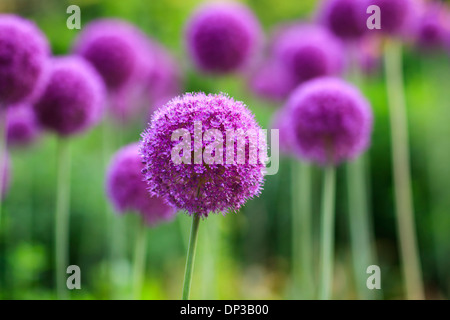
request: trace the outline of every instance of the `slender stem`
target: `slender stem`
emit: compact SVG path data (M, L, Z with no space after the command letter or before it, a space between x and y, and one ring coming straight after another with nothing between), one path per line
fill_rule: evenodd
M402 51L401 44L396 41L388 41L385 45L384 57L388 99L389 105L392 146L392 158L394 181L395 201L401 258L403 269L403 274L406 287L406 295L408 299L424 299L424 290L422 280L422 273L418 250L415 227L411 182L409 151L408 130L405 95L402 66Z
M372 290L368 290L366 284L367 277L366 270L369 265L371 265L374 258L371 237L371 224L369 218L369 213L367 195L367 188L365 174L364 155L354 161L348 164L346 170L347 178L349 209L349 220L351 236L352 256L356 287L359 298L364 299L372 299L374 295Z
M6 160L6 144L7 122L7 109L0 104L0 235L2 231L2 218L3 196L3 192L4 184L3 186L5 172L4 168Z
M57 185L56 194L57 198L56 203L55 228L55 251L56 273L57 295L58 299L68 299L68 292L66 286L66 269L68 265L68 251L69 229L69 216L70 194L70 155L69 142L60 137L59 136L57 143L58 152L57 159Z
M136 237L134 256L133 284L133 295L134 299L139 300L141 296L142 290L142 285L144 277L145 263L146 254L147 234L147 230L144 221L139 220L139 224Z
M195 255L196 249L197 240L200 217L198 214L193 214L189 244L186 263L184 280L183 287L182 296L182 300L189 300L192 277L194 266Z
M332 278L334 261L334 234L335 214L334 210L335 194L335 169L333 165L330 165L325 168L324 175L324 181L322 197L321 220L321 263L320 276L319 299L324 300L329 300L331 297L332 285L333 279Z
M299 163L296 161L292 163L291 181L292 183L292 249L292 265L294 292L294 297L297 298L300 287L303 293L302 298L307 299L313 297L314 293L313 280L312 242L311 191L311 165L304 163Z

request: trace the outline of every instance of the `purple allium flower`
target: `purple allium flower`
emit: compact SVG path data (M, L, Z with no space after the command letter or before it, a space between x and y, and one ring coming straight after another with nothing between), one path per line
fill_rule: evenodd
M38 120L32 106L28 104L23 104L8 108L7 125L7 141L8 147L23 146L27 146L31 144L37 140L41 133L41 128Z
M280 151L286 155L292 155L294 147L293 146L293 137L291 127L290 114L288 108L282 107L276 111L272 117L271 124L271 129L279 129L279 143Z
M259 65L251 76L249 85L252 91L259 96L273 100L282 100L295 88L296 84L295 78L285 65L276 59L268 58Z
M146 56L147 52L146 37L138 29L124 21L112 19L100 19L92 22L83 28L83 31L77 40L74 48L74 52L81 55L87 60L92 63L104 80L108 89L113 90L117 90L126 86L148 72L153 65L153 59Z
M330 163L337 164L345 160L353 158L363 152L369 146L372 127L372 112L368 102L355 87L341 80L333 78L321 78L306 83L295 90L290 97L287 103L289 110L293 135L294 143L299 155L309 160L315 161L321 164L326 164Z
M193 14L188 23L186 33L188 50L198 68L204 71L211 72L223 73L235 71L244 66L255 52L260 41L261 33L261 29L258 21L250 9L241 4L235 3L216 3L214 4L207 4L201 7Z
M36 95L45 75L45 71L50 51L46 38L36 26L31 22L15 15L4 14L0 14L0 102L3 106L23 102L31 96Z
M366 0L366 8L373 4L380 8L381 16L381 32L385 34L393 35L406 34L404 33L410 34L413 27L414 29L416 11L418 3L414 0Z
M361 38L368 30L366 24L367 16L366 12L367 6L364 5L364 1L358 0L326 0L323 5L319 14L321 22L338 37L347 40L356 40Z
M155 67L150 74L148 81L150 96L153 101L159 100L162 98L175 96L181 93L182 83L182 72L181 67L173 56L168 50L157 43L152 43L155 60Z
M141 157L139 153L139 143L134 143L121 148L114 156L110 164L108 169L106 185L107 193L115 208L120 213L125 213L128 211L135 211L142 216L146 223L153 226L160 222L170 220L175 216L176 212L173 208L164 203L162 199L150 196L147 190L147 185L141 172L143 168Z
M359 66L363 73L367 75L370 75L376 72L379 67L381 63L382 50L381 45L381 38L373 36L368 36L361 39L358 43L356 48L357 50L356 55Z
M70 57L55 58L52 62L48 82L43 93L34 105L34 109L38 119L42 126L56 132L60 135L65 136L81 132L88 129L97 123L100 119L104 109L105 93L103 82L98 74L92 66L81 57L69 56Z
M142 135L140 150L145 167L143 171L148 184L151 195L162 197L170 204L191 214L198 214L206 218L210 212L224 212L228 210L237 210L249 199L260 194L262 188L266 157L265 148L265 139L260 138L260 128L253 115L243 103L222 94L214 95L206 95L202 93L186 93L185 95L175 98L157 110L153 115L149 126ZM172 154L182 142L190 151L183 151L182 158L188 158L186 162L174 163ZM189 140L172 139L172 134L182 129L189 136ZM213 139L205 134L215 128L220 133ZM258 154L258 160L250 156L250 148ZM205 161L207 156L216 157L214 162ZM211 149L213 142L218 144L219 150ZM245 155L239 160L238 154ZM232 130L237 136L230 135ZM221 136L223 141L217 140ZM226 143L227 139L233 143ZM175 151L176 156L181 154ZM248 134L247 138L242 136Z
M3 165L3 179L1 199L4 199L9 190L10 184L11 175L10 168L10 157L7 151L5 150L0 156L1 156L3 157L2 161Z
M274 45L274 51L275 57L285 64L286 68L292 72L298 84L317 77L338 75L342 71L344 64L344 53L342 43L324 27L308 25L295 25L285 29L278 37Z
M446 37L448 36L449 32L446 27L446 23L450 20L450 16L444 5L438 2L430 2L432 3L427 3L421 12L417 22L416 44L422 49L435 49L444 48L446 44Z

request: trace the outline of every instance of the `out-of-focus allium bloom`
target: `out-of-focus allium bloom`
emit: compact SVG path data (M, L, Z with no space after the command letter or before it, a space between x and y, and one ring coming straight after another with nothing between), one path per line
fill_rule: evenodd
M10 170L10 158L8 152L4 151L1 156L5 157L2 159L3 167L3 179L1 199L4 199L9 190L10 184L11 175Z
M271 129L279 129L279 143L280 151L286 155L293 155L293 137L291 127L291 123L290 114L288 108L282 107L275 112L272 118L271 125Z
M88 129L97 123L100 119L103 113L105 97L105 89L101 78L92 66L81 57L72 56L53 59L50 70L49 79L43 93L33 106L37 117L42 126L55 132L62 136L80 133Z
M27 99L36 94L45 76L45 71L50 51L46 38L36 26L31 22L15 15L4 14L0 14L0 104L4 107L11 104L23 102Z
M365 75L370 75L376 72L380 65L381 61L382 52L381 43L381 38L377 37L367 36L360 40L357 46L357 61L361 70L362 70Z
M108 169L106 185L107 193L116 210L120 213L125 213L128 211L134 211L142 216L145 222L152 226L160 222L171 220L174 216L176 212L173 208L164 203L162 199L150 196L147 190L147 185L141 172L143 168L141 157L139 153L139 143L133 143L122 148L115 154L110 164Z
M147 80L149 99L150 97L150 112L152 112L161 105L161 101L164 104L172 98L172 97L177 96L182 93L183 79L181 67L178 63L175 58L166 48L155 42L151 43L151 44L155 59L155 65Z
M244 66L255 52L259 44L261 35L261 29L259 23L253 13L246 7L237 3L216 3L214 4L207 4L198 9L192 16L188 22L186 33L188 50L198 68L204 71L211 72L223 73L235 71Z
M262 62L263 63L255 70L250 79L250 88L256 95L273 100L282 100L295 88L296 84L295 78L285 65L276 59L270 58Z
M353 158L363 152L369 146L372 127L372 112L368 102L355 87L341 80L333 78L320 78L307 83L301 86L293 92L287 104L290 114L295 147L301 157L323 164L337 164L343 161Z
M411 33L411 32L414 27L416 22L415 20L419 2L414 0L366 0L366 8L373 4L380 8L381 16L381 32L385 34L394 35L402 34L403 35ZM375 29L370 31L377 31Z
M345 40L356 40L361 38L367 31L366 21L368 17L366 13L367 6L364 5L364 1L358 0L326 0L323 5L319 14L319 18L322 23L338 37Z
M12 107L8 109L7 126L7 143L9 147L23 146L27 146L33 143L40 136L41 132L41 127L37 119L34 111L32 106L28 104L23 104Z
M325 28L320 26L304 25L296 25L286 28L279 36L274 45L275 57L285 64L285 67L293 73L297 83L301 83L317 77L338 75L342 71L344 64L344 55L342 43L329 31Z
M148 127L142 135L140 150L145 167L143 171L148 184L151 195L162 197L170 204L191 214L198 214L205 218L212 212L225 212L229 210L237 210L249 199L260 194L262 188L266 157L266 143L260 132L260 128L253 115L243 103L222 94L216 95L206 95L202 93L186 94L172 100L155 112ZM175 138L171 137L175 133Z
M92 63L104 80L109 90L117 90L125 86L134 81L144 73L149 72L149 64L153 65L153 60L145 56L147 53L145 36L138 29L124 21L112 19L100 19L92 22L83 28L83 31L75 43L74 52L81 55L87 60Z
M424 9L423 9L417 22L417 27L416 42L419 48L428 50L435 49L444 48L446 44L446 38L450 31L446 28L446 24L450 19L450 15L446 9L445 11L445 6L437 2L433 2L426 5Z

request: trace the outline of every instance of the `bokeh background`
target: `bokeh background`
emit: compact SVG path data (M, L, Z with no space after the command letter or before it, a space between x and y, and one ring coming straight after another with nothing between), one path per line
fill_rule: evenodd
M267 177L262 196L251 201L237 214L213 215L201 222L197 257L191 297L195 299L290 299L291 220L290 209L290 159L282 157L278 174ZM404 53L407 102L410 130L413 188L419 246L427 298L446 299L450 294L450 71L450 54L446 52L423 53L412 45L407 45ZM101 147L103 126L115 126L110 123L104 123L87 133L72 139L72 161L70 225L70 263L81 267L81 290L71 290L71 299L127 299L131 297L132 259L135 232L138 221L137 215L117 216L110 207L105 211L105 165ZM55 299L54 283L53 224L55 197L56 136L47 134L29 148L12 150L12 185L3 203L4 210L0 240L0 299ZM162 44L175 56L184 74L184 91L225 92L248 105L263 128L269 128L272 114L283 104L260 99L250 92L245 77L240 75L212 76L196 72L186 53L183 35L185 23L194 8L203 1L193 0L66 1L54 0L1 0L0 12L13 12L35 21L47 36L56 55L66 55L79 31L66 28L66 8L73 3L81 7L82 26L95 18L116 17L133 23ZM392 185L389 124L385 84L381 68L363 79L359 85L371 103L375 114L375 126L370 151L370 202L378 260L382 275L381 298L392 299L404 297L398 249ZM181 212L174 221L148 230L147 262L142 299L178 299L181 295L190 218ZM336 227L336 254L334 299L351 299L356 297L350 253L350 244L343 165L338 169ZM317 1L285 0L281 1L249 0L244 2L253 10L268 33L278 24L292 21L313 19ZM119 138L111 135L111 151L138 139L146 124L142 118L127 125ZM314 173L314 192L320 194L320 172L316 169ZM318 199L314 198L313 203L318 218Z

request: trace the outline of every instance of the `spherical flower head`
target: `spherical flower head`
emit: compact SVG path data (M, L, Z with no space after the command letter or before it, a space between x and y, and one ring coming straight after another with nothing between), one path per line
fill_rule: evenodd
M176 212L173 208L164 203L163 199L150 196L147 190L147 185L141 172L143 168L141 157L139 153L139 143L132 143L122 148L114 155L108 168L106 186L108 196L115 208L120 213L125 213L128 211L134 211L142 216L142 217L147 224L153 226L163 221L169 221L175 216Z
M322 78L305 83L293 92L287 103L289 109L295 147L300 156L323 165L336 164L354 158L365 150L369 146L372 127L372 112L368 102L355 87L341 80L333 78Z
M38 93L40 85L45 77L45 72L50 50L46 38L38 28L31 22L15 15L4 14L0 14L0 104L4 107L8 105L23 102Z
M8 152L4 151L0 156L5 157L1 160L3 164L3 179L2 190L1 199L3 200L7 194L9 190L11 177L10 162L10 157Z
M368 30L366 24L367 16L366 12L367 6L364 6L364 1L358 0L326 0L323 5L319 14L319 18L322 23L338 37L344 40L357 40L364 36Z
M150 99L150 109L152 113L161 101L167 102L173 97L181 94L183 79L181 66L172 54L165 48L154 40L151 44L155 59L155 65L147 80L148 91Z
M28 104L20 104L22 105L13 106L8 108L7 125L7 143L8 147L17 147L28 146L34 143L38 139L42 132L41 127L32 106Z
M114 19L100 19L92 22L85 26L75 44L74 52L82 56L92 64L102 77L108 89L114 91L122 88L128 85L150 69L153 62L152 58L144 56L147 54L145 36L135 27L123 21Z
M258 46L261 34L261 29L259 23L253 13L246 7L237 3L216 3L214 4L207 4L199 8L191 17L187 24L186 34L188 50L198 68L207 72L224 73L236 71L246 65Z
M292 72L297 82L300 83L319 77L326 76L331 76L340 74L344 65L344 53L342 43L329 31L325 28L320 26L304 25L296 25L287 28L280 34L274 46L275 55L279 60L285 64L286 68Z
M249 79L249 85L252 92L261 97L276 101L282 100L296 87L296 79L283 63L273 58L268 58L259 65Z
M55 132L62 136L66 136L83 132L98 123L103 113L105 97L105 90L101 78L92 66L86 61L80 57L74 56L53 59L50 70L49 79L43 93L34 105L35 112L39 121L42 126Z
M435 2L431 3L427 3L421 12L417 22L416 44L421 49L428 50L444 48L446 44L446 37L450 34L446 24L450 19L450 14L442 4Z
M260 194L262 188L266 157L266 142L253 115L242 102L237 101L223 94L213 95L206 95L202 93L188 93L170 101L155 112L147 129L142 135L140 150L145 167L143 171L151 194L165 198L168 203L191 214L197 214L205 218L210 213L225 212L229 210L237 210L249 199Z
M288 108L282 107L276 111L272 117L270 128L279 130L279 145L281 153L282 153L288 156L292 155L294 153L293 138L293 133L291 127L290 114Z
M380 32L387 35L394 35L392 36L410 34L416 23L415 18L418 2L411 0L366 0L366 8L372 5L376 5L380 8L381 16L381 27ZM376 31L376 29L370 31Z

